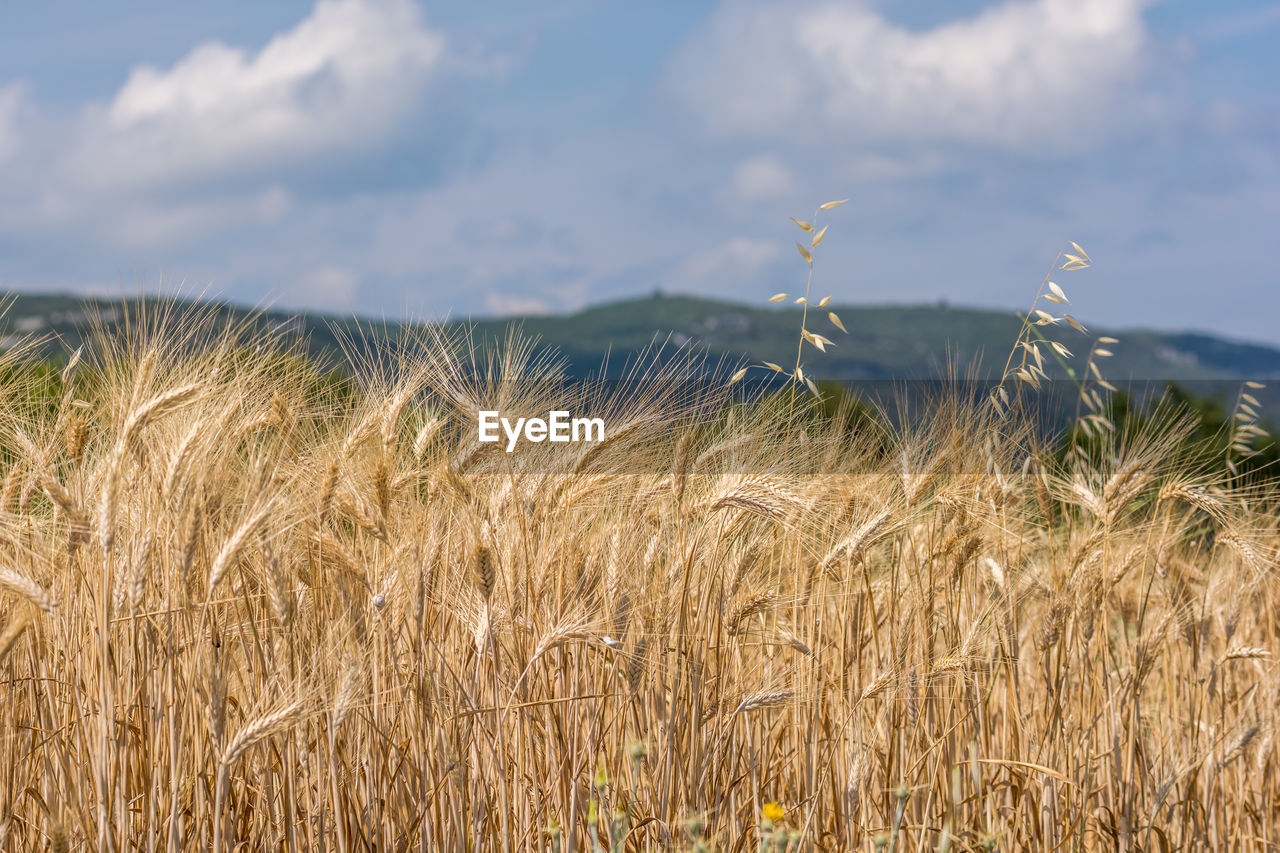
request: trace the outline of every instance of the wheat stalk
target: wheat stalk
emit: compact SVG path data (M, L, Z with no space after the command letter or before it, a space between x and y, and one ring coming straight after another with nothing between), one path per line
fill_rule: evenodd
M777 707L787 704L795 695L793 690L767 690L757 692L744 697L732 713L732 716L753 711Z
M271 505L267 504L259 508L245 519L222 546L212 564L208 576L208 588L211 595L230 567L238 558L247 541L257 533L258 529L267 519L272 509Z
M0 588L21 596L47 614L52 615L59 606L58 601L49 594L45 588L35 581L24 575L8 567L0 566Z
M296 720L300 713L302 706L301 700L297 700L278 709L264 714L245 724L229 742L222 752L220 762L224 767L235 764L249 748L264 739L286 728Z

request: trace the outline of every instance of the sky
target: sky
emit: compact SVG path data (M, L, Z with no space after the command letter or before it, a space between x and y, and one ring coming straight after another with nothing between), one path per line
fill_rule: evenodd
M803 290L807 268L793 244L819 203L849 198L820 219L831 227L814 260L814 289L842 304L937 303L1025 310L1057 252L1076 240L1095 261L1090 270L1055 273L1080 319L1112 328L1198 329L1280 345L1280 282L1273 259L1280 214L1280 2L1177 0L786 0L555 0L466 3L366 0L183 3L131 0L111 2L0 3L0 290L120 295L141 290L205 295L250 304L399 319L559 311L660 291L762 303L774 292Z

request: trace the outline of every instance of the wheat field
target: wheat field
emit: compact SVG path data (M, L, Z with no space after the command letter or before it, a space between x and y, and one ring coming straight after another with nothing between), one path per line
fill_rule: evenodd
M350 383L334 382L295 345L203 315L161 310L92 340L54 375L21 349L5 354L0 383L0 739L0 850L502 851L1069 850L1271 849L1280 843L1276 745L1279 517L1268 480L1238 478L1191 440L1191 423L1176 411L1107 433L1062 458L1021 409L943 393L909 423L853 427L797 395L754 393L724 382L700 382L697 359L643 360L617 384L557 383L557 366L514 337L487 350L434 329L409 356L388 350L362 357ZM554 407L599 414L609 427L604 443L501 448L472 442L478 409L541 414Z

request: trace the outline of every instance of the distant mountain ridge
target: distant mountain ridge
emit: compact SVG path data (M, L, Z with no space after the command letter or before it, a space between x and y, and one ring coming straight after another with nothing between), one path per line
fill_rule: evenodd
M554 348L568 361L572 374L596 373L606 360L620 365L627 356L657 342L703 348L713 359L767 361L788 365L795 361L801 310L793 306L755 306L680 295L655 295L594 306L569 315L490 318L449 323L472 325L478 338L502 338L514 323L544 346ZM1020 318L1012 313L935 304L912 306L832 305L849 332L844 335L827 320L827 309L809 312L809 327L835 341L825 354L806 346L805 363L811 375L832 380L927 379L960 372L980 358L986 375L1000 369L1019 330ZM1105 372L1112 381L1224 381L1280 379L1280 349L1192 332L1091 329L1088 337L1063 326L1043 330L1075 353L1074 369L1083 369L1083 358L1096 335L1109 334L1119 339ZM89 313L98 312L110 323L121 316L121 301L60 295L14 294L8 310L0 320L0 349L27 335L54 335L73 348L85 333ZM396 337L405 326L312 313L271 310L261 312L261 321L278 330L306 335L314 351L336 353L341 333L373 328ZM229 317L247 317L254 311L220 302L210 309ZM1046 348L1046 369L1053 375L1064 375L1051 361Z

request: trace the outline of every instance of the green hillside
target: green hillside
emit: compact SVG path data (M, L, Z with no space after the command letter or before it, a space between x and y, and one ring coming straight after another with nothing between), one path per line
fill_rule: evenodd
M980 358L988 372L1000 369L1021 322L1011 313L941 306L833 306L849 331L842 335L825 317L826 311L811 312L809 326L837 343L825 355L809 350L804 359L813 374L832 379L874 379L933 378L947 371L947 363L964 367ZM576 363L595 364L611 346L614 353L635 351L657 337L703 346L713 354L773 361L785 365L794 363L801 311L792 307L753 307L681 296L657 296L591 308L570 316L522 318L522 327L563 352ZM1087 337L1064 326L1047 329L1047 334L1083 356L1097 334L1110 334L1120 340L1107 371L1114 379L1213 380L1280 376L1280 350L1198 334L1092 329ZM497 335L512 321L503 319L477 323L478 330Z
M473 323L478 338L501 338L513 324L561 353L577 375L597 372L607 355L614 370L630 355L656 342L672 347L702 347L714 358L765 360L787 365L794 363L801 311L793 306L750 306L690 297L655 295L647 298L604 304L571 315L489 319ZM949 372L948 364L964 369L980 359L986 374L1001 368L1021 321L1014 314L937 305L913 306L832 306L849 330L847 335L836 330L825 317L826 311L810 312L810 327L830 337L837 345L822 354L806 346L805 363L810 374L830 380L931 379ZM1106 372L1113 381L1174 380L1187 383L1280 377L1280 349L1202 334L1092 329L1087 337L1064 326L1047 328L1047 334L1083 357L1096 334L1108 334L1120 339ZM11 346L23 336L45 336L50 351L76 347L88 328L88 317L97 311L109 325L124 316L119 301L18 293L0 321L0 347ZM287 334L304 333L314 351L336 353L339 336L367 323L321 315L268 311L258 321ZM229 318L243 318L251 312L226 304L208 308ZM403 327L377 324L378 333L398 337ZM1046 364L1052 375L1062 371Z

